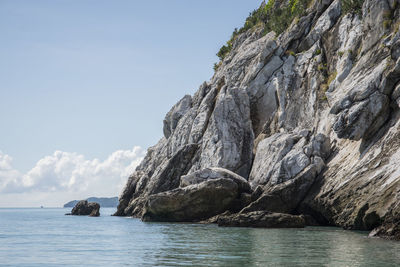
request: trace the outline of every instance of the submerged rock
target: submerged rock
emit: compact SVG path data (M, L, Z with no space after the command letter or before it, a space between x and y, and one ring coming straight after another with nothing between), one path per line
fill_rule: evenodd
M302 228L306 225L304 216L298 215L294 215L279 213L273 213L266 211L253 211L255 212L242 213L225 216L220 216L217 220L218 226L243 227L250 227L273 228Z
M65 214L68 215L84 215L93 217L97 217L100 216L100 206L98 203L94 202L89 202L86 200L82 200L78 202L72 210L71 213Z

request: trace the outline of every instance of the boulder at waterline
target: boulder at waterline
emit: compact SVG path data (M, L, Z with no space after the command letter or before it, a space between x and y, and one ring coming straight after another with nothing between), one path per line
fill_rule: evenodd
M144 221L159 221L182 222L194 222L209 218L213 216L221 213L227 210L231 207L233 202L238 196L238 185L230 179L222 178L209 180L196 184L152 195L149 196L145 204L142 219Z

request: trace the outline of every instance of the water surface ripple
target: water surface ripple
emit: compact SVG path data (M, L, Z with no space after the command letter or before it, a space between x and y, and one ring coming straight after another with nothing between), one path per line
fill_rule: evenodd
M195 266L400 266L400 242L395 242L366 238L367 233L346 231L337 228L311 227L303 229L262 229L240 228L223 228L211 225L160 223L144 223L137 219L108 216L115 210L111 209L101 209L101 217L97 218L72 216L63 216L71 209L43 209L0 209L0 266L186 266L190 265Z

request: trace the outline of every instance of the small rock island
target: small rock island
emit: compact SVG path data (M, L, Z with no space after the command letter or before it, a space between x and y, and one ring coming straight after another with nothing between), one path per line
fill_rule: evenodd
M117 207L118 203L118 197L90 197L86 199L89 202L96 202L100 204L102 208L110 207L112 208ZM79 201L80 200L72 200L62 206L65 208L71 208L75 206Z
M95 202L89 202L86 200L80 200L75 206L70 213L64 214L67 215L83 215L93 217L99 217L100 215L100 204L99 204Z

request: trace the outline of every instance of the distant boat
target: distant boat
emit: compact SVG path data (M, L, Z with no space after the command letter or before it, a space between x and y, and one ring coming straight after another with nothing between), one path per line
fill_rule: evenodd
M45 208L42 206L40 206L40 208Z

